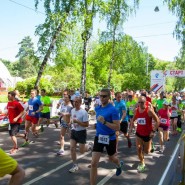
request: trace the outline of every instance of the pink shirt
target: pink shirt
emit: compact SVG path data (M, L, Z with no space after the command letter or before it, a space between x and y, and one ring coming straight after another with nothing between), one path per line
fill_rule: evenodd
M170 126L170 119L167 115L167 110L162 108L162 109L159 110L158 113L160 120L160 126ZM169 111L171 114L171 109Z

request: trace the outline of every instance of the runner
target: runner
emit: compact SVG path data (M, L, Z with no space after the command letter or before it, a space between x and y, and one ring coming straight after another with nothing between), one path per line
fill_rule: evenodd
M71 173L77 172L79 168L77 162L76 151L77 143L79 143L79 145L80 153L82 154L86 151L88 151L88 147L86 147L86 136L87 138L86 127L90 126L89 125L88 117L88 113L85 110L81 108L82 101L81 97L75 97L74 102L74 107L71 112L71 122L72 126L71 133L70 146L71 156L73 163L73 167L68 171Z
M163 109L164 96L165 96L164 92L162 92L160 93L160 97L156 102L156 109L157 113L162 107Z
M68 95L68 91L66 90L64 91L63 92L63 96L62 97L57 104L57 107L56 107L58 110L63 103L65 101L63 100L65 95Z
M12 176L11 177L9 184L8 182L8 185L21 185L25 176L25 172L19 165L16 160L15 160L9 156L0 148L0 177L3 177L8 174Z
M177 102L176 97L175 94L172 98L172 102L170 104L172 112L171 115L170 120L171 118L172 130L172 135L177 135L177 131L176 128L177 130L178 115L178 109L179 111L178 104L178 100Z
M158 111L158 113L160 120L160 124L158 129L159 137L160 148L159 152L163 153L164 149L164 141L169 141L169 136L170 122L171 110L169 106L169 103L165 100L163 103L163 108Z
M37 91L34 89L32 90L31 91L31 97L28 102L28 114L26 115L25 132L26 137L26 141L27 142L23 143L22 147L27 146L25 145L29 144L29 139L28 141L29 134L29 130L31 126L32 134L35 135L37 138L38 136L38 134L36 128L36 126L38 123L40 110L41 111L43 110L43 106L40 100L36 98Z
M85 94L84 100L85 108L85 110L88 112L90 110L90 106L91 106L92 99L89 95L87 91Z
M116 92L115 95L116 100L114 102L115 107L118 111L120 120L120 130L124 135L127 138L128 146L130 149L132 145L131 140L128 133L128 121L127 110L124 100L121 100L122 97L120 92ZM119 131L116 132L117 149L118 151L118 141Z
M91 167L90 174L90 183L91 185L95 185L96 184L97 176L97 170L99 161L104 148L105 146L107 151L109 158L109 160L116 164L116 174L117 176L121 174L122 172L123 164L122 160L121 163L118 158L116 156L116 138L115 131L118 131L120 128L120 121L118 112L115 107L111 104L109 103L110 95L110 90L108 89L102 89L100 93L100 97L102 105L100 106L95 107L97 122L96 131L96 135L94 141L94 145L92 155Z
M181 104L182 102L184 109L185 107L185 94L183 92L182 97L182 99ZM185 122L185 110L183 109L182 114L182 118L184 124Z
M47 121L47 126L49 126L50 122L50 107L52 107L52 103L50 97L46 96L46 91L47 90L43 89L41 91L41 96L40 100L41 100L43 106L43 110L41 111L40 116L38 123L38 127L41 123L41 131L42 131L44 130L43 125L43 119L46 119Z
M181 99L179 99L178 104L178 109L179 107L178 111L178 115L177 128L176 130L180 133L182 132L182 117L185 107L185 105L183 104Z
M72 90L70 90L71 102L71 103L74 108L74 102L76 95L75 96L75 92L72 88Z
M156 128L154 129L157 129L159 125L159 120L153 109L149 106L151 105L147 105L146 98L145 96L140 96L138 100L139 107L135 110L134 119L133 117L133 122L136 120L137 120L136 140L136 144L138 156L140 163L137 168L138 172L144 172L146 169L144 158L144 153L148 154L151 150L152 136L153 138L155 130L152 130L152 120L153 118L156 123ZM131 124L133 125L133 123Z
M127 111L129 118L129 122L132 123L133 123L134 110L135 110L137 102L136 104L136 102L133 98L133 93L129 93L128 96L128 101L126 102L127 110L129 111ZM135 125L131 125L133 126L130 125L130 127L135 130ZM131 132L133 131L131 130L130 130Z
M20 126L20 125L22 122L22 117L24 114L24 108L22 106L15 98L16 95L14 91L10 91L9 93L8 91L8 99L9 101L7 105L8 114L9 122L10 122L9 125L8 131L9 129L9 134L11 138L13 144L13 148L10 150L10 154L15 154L18 150L17 138L16 137L19 132Z
M71 104L70 99L71 98L70 95L65 95L64 98L64 102L62 106L61 105L61 109L59 115L61 116L60 121L61 126L60 139L60 149L57 153L57 155L61 155L60 156L64 155L64 142L65 144L64 137L65 135L70 126L69 125L70 121L70 117L72 108L73 108Z

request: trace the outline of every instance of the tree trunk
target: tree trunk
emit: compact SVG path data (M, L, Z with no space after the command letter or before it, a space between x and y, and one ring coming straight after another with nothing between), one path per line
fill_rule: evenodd
M60 24L53 36L52 39L52 40L48 49L46 53L46 55L45 55L40 67L37 77L34 88L37 89L38 89L38 88L40 81L42 75L45 67L46 66L51 53L54 47L58 36L62 29L62 25Z
M86 89L86 65L87 51L87 39L84 39L83 48L83 54L82 63L82 67L81 82L81 91L82 97L84 97Z
M115 56L115 36L116 26L114 26L113 34L112 49L112 54L110 62L109 70L108 85L109 90L110 88L111 81L112 75L113 65L115 58L114 60Z

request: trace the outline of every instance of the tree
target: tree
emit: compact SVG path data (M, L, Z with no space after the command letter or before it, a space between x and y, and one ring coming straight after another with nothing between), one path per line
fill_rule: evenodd
M86 89L86 69L87 49L87 43L90 38L92 33L93 23L93 17L95 16L96 12L95 4L95 0L91 1L87 0L83 0L85 1L84 4L84 30L82 34L83 46L83 53L82 62L81 79L81 91L82 97L84 97Z
M171 10L178 18L178 19L175 30L176 35L177 39L181 40L184 48L185 46L185 27L184 29L185 23L185 1L183 0L163 0L168 6L170 11Z
M112 0L106 2L101 10L103 17L105 17L107 21L107 27L112 38L112 48L110 61L109 68L108 84L108 88L110 88L111 81L112 75L113 65L115 61L115 52L116 36L117 32L118 32L122 29L120 29L123 23L126 19L128 15L132 12L132 8L127 4L125 0ZM138 5L138 1L134 1L134 8L137 3Z
M38 88L39 83L45 67L46 66L51 54L53 50L56 46L56 41L60 42L61 41L60 36L64 36L64 27L68 25L68 26L72 25L73 22L75 22L76 14L80 12L76 11L78 10L78 0L44 0L44 6L46 14L46 16L45 23L38 26L37 31L36 29L36 34L40 36L39 41L39 51L43 57L43 58L38 74L35 84L35 88ZM35 0L35 4L36 8L41 0Z
M20 59L19 60L16 64L15 62L14 65L15 69L17 72L16 76L19 76L23 78L27 78L33 76L37 74L37 70L39 65L39 60L36 56L34 50L34 45L29 36L27 36L22 39L23 40L19 43L20 47L18 52L19 53L15 56Z

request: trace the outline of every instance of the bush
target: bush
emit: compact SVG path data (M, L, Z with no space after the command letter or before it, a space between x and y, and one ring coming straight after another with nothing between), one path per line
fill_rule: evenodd
M16 89L19 90L20 94L26 94L27 96L31 94L30 93L31 89L33 89L35 84L36 79L35 77L33 78L26 79L26 80L22 82L18 82L16 85ZM41 78L39 86L39 90L44 89L45 89L48 95L49 95L53 94L54 90L53 91L53 87L51 83L48 79L44 78Z

